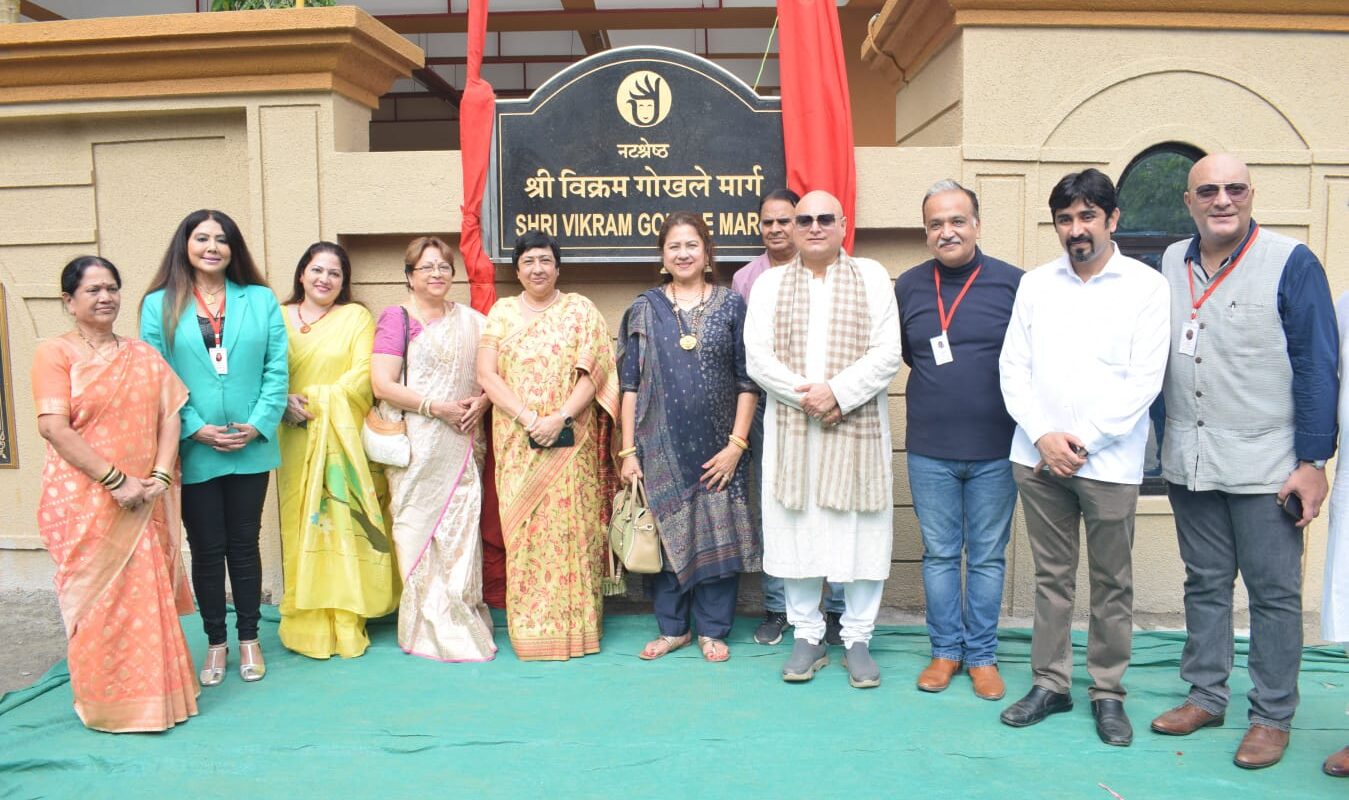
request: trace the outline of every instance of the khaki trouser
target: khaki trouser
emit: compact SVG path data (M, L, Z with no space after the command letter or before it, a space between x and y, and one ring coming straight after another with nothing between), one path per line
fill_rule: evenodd
M1131 657L1133 596L1131 554L1139 485L1110 483L1078 477L1063 479L1014 463L1014 474L1026 514L1028 535L1036 572L1036 587L1031 658L1034 684L1058 693L1070 692L1072 676L1071 624L1080 545L1079 524L1085 521L1090 583L1090 616L1086 665L1093 682L1089 692L1090 699L1124 699L1122 678Z

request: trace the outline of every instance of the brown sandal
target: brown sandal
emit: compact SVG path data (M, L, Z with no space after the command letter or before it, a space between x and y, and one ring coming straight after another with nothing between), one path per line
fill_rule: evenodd
M704 659L709 662L716 663L720 663L729 660L730 656L729 648L725 641L717 638L700 635L698 638ZM718 645L721 649L718 653Z
M690 633L680 636L662 635L648 643L638 657L644 660L653 660L658 659L688 645L691 640Z

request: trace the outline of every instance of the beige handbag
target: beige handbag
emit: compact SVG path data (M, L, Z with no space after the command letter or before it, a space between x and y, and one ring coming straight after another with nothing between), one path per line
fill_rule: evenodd
M609 529L609 541L612 549L627 570L637 574L654 574L660 572L662 567L661 547L654 515L649 508L644 485L641 479L636 479L618 493L615 499Z
M411 447L403 411L384 401L376 401L367 414L361 429L361 440L368 460L377 463L407 469L411 459ZM404 356L400 382L406 385L406 357L409 341L409 321L407 309L402 308L404 340Z

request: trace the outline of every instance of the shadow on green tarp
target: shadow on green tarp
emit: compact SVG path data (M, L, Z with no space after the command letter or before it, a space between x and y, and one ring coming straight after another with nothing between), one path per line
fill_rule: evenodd
M110 735L86 730L73 713L66 666L60 663L30 688L0 696L0 797L228 797L232 798L387 797L840 797L1097 798L1284 798L1349 797L1349 782L1321 774L1321 760L1349 742L1349 662L1341 648L1306 648L1301 676L1302 700L1288 753L1280 765L1254 773L1235 768L1230 759L1246 727L1246 643L1239 642L1227 725L1182 738L1156 736L1146 729L1151 717L1183 699L1177 669L1183 634L1138 632L1126 681L1136 737L1132 748L1110 748L1096 740L1086 693L1083 635L1075 634L1075 709L1023 730L999 724L999 710L1029 689L1029 633L1003 630L999 652L1009 696L996 704L976 699L963 674L941 695L918 692L912 682L929 658L922 627L881 627L871 645L886 682L877 690L850 689L834 647L830 664L811 684L785 685L777 675L791 642L768 648L751 643L755 619L737 620L729 663L706 664L695 646L650 663L635 656L656 630L651 616L609 616L601 654L560 664L516 661L498 613L497 660L481 664L441 664L401 653L391 617L370 623L371 647L360 659L319 662L283 650L276 637L276 608L267 607L261 633L270 671L263 682L245 685L237 676L235 651L224 684L201 692L200 715L166 733ZM196 616L183 619L196 658L206 645Z

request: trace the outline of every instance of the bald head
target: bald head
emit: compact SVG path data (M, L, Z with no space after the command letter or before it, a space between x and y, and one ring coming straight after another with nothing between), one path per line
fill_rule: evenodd
M795 233L796 242L803 264L814 271L820 272L837 260L845 236L847 221L843 214L841 202L827 191L815 190L804 195L796 207L797 223ZM810 223L805 225L800 224L800 217L811 217Z
M1255 193L1248 166L1236 156L1226 153L1215 153L1198 160L1190 170L1184 202L1195 223L1204 250L1219 255L1234 248L1245 236L1249 227Z
M1216 182L1219 178L1223 182L1243 181L1249 183L1250 179L1249 167L1240 158L1228 153L1215 153L1203 157L1194 164L1189 172L1188 187L1192 192L1196 186L1211 182Z

